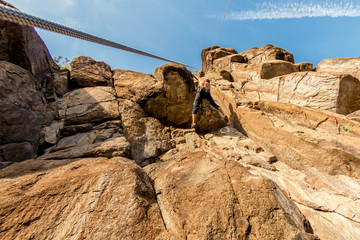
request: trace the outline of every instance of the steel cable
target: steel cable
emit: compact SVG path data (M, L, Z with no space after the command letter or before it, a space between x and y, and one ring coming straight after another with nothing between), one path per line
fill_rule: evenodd
M191 68L195 67L190 66L174 61L155 55L136 49L114 42L93 35L59 24L25 13L14 8L9 7L4 5L0 3L0 19L2 20L11 22L27 26L40 28L65 35L84 40L104 45L126 51L165 61L168 62L175 63Z

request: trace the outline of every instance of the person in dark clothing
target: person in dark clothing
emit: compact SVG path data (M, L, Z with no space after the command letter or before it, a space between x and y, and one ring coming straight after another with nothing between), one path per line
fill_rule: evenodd
M223 111L220 106L216 104L212 97L210 93L210 80L206 79L200 79L199 82L198 93L197 91L196 95L192 112L192 123L191 127L194 128L196 124L196 116L201 103L203 99L205 99L216 109L222 114L225 120L225 121L229 121L227 116Z

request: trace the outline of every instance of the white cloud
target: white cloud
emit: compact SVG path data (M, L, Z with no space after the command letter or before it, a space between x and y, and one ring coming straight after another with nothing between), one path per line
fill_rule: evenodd
M253 20L274 19L293 18L316 17L360 17L360 5L352 2L346 1L339 2L328 2L318 3L304 2L300 2L281 4L277 5L272 3L266 3L257 6L256 10L240 11L233 11L228 14L227 20Z

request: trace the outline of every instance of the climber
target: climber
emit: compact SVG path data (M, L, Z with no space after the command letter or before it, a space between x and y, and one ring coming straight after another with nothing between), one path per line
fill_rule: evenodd
M203 99L204 99L208 100L210 104L222 114L225 121L228 122L228 118L226 114L223 111L220 106L217 105L213 99L210 93L210 80L208 79L203 78L199 80L199 86L196 95L192 112L192 123L191 127L194 128L196 124L196 116L200 105Z

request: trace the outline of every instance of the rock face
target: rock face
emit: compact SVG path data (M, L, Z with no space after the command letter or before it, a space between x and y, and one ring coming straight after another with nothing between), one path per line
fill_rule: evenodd
M154 76L121 69L112 70L107 64L86 57L79 57L73 60L69 78L68 71L53 73L41 81L29 71L6 61L0 62L0 140L0 223L0 239L253 239L360 239L360 195L360 124L355 120L357 108L358 79L345 70L336 72L314 71L311 63L294 64L292 54L282 49L268 45L260 49L250 49L239 54L236 50L217 47L203 49L203 76L212 80L211 94L229 117L230 121L227 125L217 112L204 101L198 114L197 129L189 129L197 79L184 66L167 64L156 69ZM34 126L28 129L29 121Z
M36 78L28 71L18 66L8 62L0 61L0 123L1 127L0 134L0 146L2 158L6 161L21 161L26 159L35 157L37 153L38 144L41 127L44 120L43 113L45 110L45 104L42 94L38 91L39 85Z
M92 88L83 88L74 90L66 94L59 104L59 116L64 119L68 123L78 123L99 122L103 120L110 119L114 119L119 118L118 103L115 96L115 92L113 88L109 87L94 87Z
M219 85L225 85L223 80L230 80L231 84L225 84L229 87L240 91L246 96L252 99L283 102L290 103L301 106L323 109L346 115L351 113L360 109L360 97L359 93L360 80L358 79L359 73L357 68L358 58L323 60L316 68L315 72L312 63L303 62L305 63L294 64L293 55L287 51L271 45L267 45L259 49L255 48L242 52L238 54L227 52L228 54L214 60L209 61L203 56L203 61L206 77L218 82ZM216 50L219 51L223 48L217 47L207 48L203 50L203 55ZM244 61L237 61L231 59L237 59L239 55L243 56ZM224 76L224 72L230 73Z
M191 123L191 113L195 96L193 75L183 66L175 64L168 64L158 67L155 71L155 78L163 85L162 92L155 97L148 100L145 105L145 110L153 116L159 119L172 123L177 126L189 126Z
M32 173L24 175L24 173L31 170L23 166L23 171L18 171L11 175L12 179L6 179L2 173L1 196L1 216L7 216L1 219L1 239L27 239L31 238L40 239L50 238L55 239L87 239L91 238L102 239L153 239L166 231L150 179L143 170L132 161L125 158L90 158L77 161L61 167L55 165L66 164L66 160L58 161L31 160L22 164L16 168L22 168L22 165L32 166ZM21 231L25 225L29 229L38 229L35 231ZM15 193L25 184L27 185L26 189L21 190L21 194ZM6 183L11 181L14 187L9 187ZM40 161L42 165L33 163L35 161ZM5 196L15 196L11 200ZM22 202L28 202L24 206ZM10 167L15 168L16 164Z
M112 79L112 74L110 66L103 62L97 62L93 59L89 57L80 56L72 60L71 65L71 82L74 87L82 87L105 86L113 86Z
M158 195L157 199L160 207L166 228L182 239L243 239L247 238L264 239L313 239L311 228L298 209L272 181L252 175L240 164L234 161L226 161L216 154L198 150L196 153L180 156L174 160L165 162L155 166L151 165L146 168L154 182L154 186ZM284 217L290 214L290 218Z
M39 82L47 75L57 70L57 66L52 59L46 46L33 28L20 25L0 20L0 60L10 62L27 70L40 79ZM4 4L13 7L5 1L1 0L0 3Z
M114 85L117 97L125 99L129 99L136 102L141 103L147 100L151 97L161 93L163 85L157 79L152 76L148 74L141 73L127 70L115 69L114 72Z
M244 51L240 53L246 59L248 64L258 64L267 60L282 60L294 63L294 59L293 54L285 50L278 47L273 47L275 46L269 44L267 45L266 45L261 48L254 48Z
M351 74L352 75L358 79L360 79L360 70L358 66L360 65L360 57L356 57L358 58L343 58L327 59L320 62L316 67L316 71L320 72L339 73Z
M240 88L240 90L244 91L245 95L253 99L292 103L300 106L323 109L346 115L359 109L360 97L359 93L360 89L360 81L352 76L350 75L335 75L327 73L309 72L298 72L279 77L275 77L270 79L262 79L258 81L249 81L243 84Z
M59 69L52 59L45 45L33 28L27 27L1 20L0 23L0 123L0 160L5 162L10 163L36 157L38 153L40 131L44 121L44 117L46 106L46 99L56 99L55 87L59 91L61 90L54 84L47 84L47 79L52 79ZM0 3L13 7L6 2L1 0ZM45 85L47 89L43 91L41 90Z

